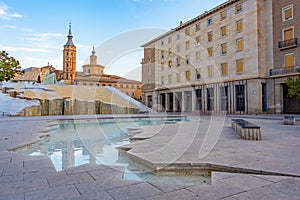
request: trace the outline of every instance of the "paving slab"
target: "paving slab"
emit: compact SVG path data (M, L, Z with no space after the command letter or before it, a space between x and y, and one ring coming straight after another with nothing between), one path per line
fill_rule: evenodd
M74 185L66 185L68 186L63 186L54 188L50 188L42 190L34 190L36 191L25 192L25 200L37 200L44 199L51 200L70 199L81 198L81 196L80 194L76 189Z
M145 198L160 194L162 194L162 192L150 184L148 183L141 183L137 184L126 186L119 188L113 189L108 191L109 194L113 196L114 199L121 200L134 200L145 199Z

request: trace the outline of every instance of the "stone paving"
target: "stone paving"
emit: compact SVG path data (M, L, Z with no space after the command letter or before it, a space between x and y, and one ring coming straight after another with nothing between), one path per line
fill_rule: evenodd
M100 165L84 165L59 172L56 171L48 156L26 156L8 151L22 145L36 141L46 134L45 129L50 129L49 125L55 125L55 119L70 119L75 117L55 117L5 118L0 118L0 199L110 199L114 200L119 199L224 199L228 200L245 199L300 199L300 178L289 176L270 176L250 174L239 174L219 172L212 172L212 185L194 185L154 182L143 182L123 180L123 168ZM145 159L149 159L149 152L157 156L156 151L160 149L161 157L154 156L150 159L158 162L166 161L185 162L209 162L227 166L276 172L300 176L300 162L299 158L300 148L300 128L298 120L296 126L283 126L281 117L273 117L269 119L262 119L256 116L246 119L261 126L263 141L243 141L230 127L230 119L226 118L220 133L212 133L219 138L206 138L204 131L214 128L209 126L209 117L203 117L199 120L166 126L151 138L144 141L137 141L130 151L140 156L142 151L147 154L142 154ZM209 154L203 158L199 159L199 150L204 139L209 145L201 150ZM81 116L78 118L94 118L94 116ZM171 132L176 135L170 143ZM161 153L171 153L167 157ZM193 133L192 138L186 136ZM142 150L142 144L147 144Z

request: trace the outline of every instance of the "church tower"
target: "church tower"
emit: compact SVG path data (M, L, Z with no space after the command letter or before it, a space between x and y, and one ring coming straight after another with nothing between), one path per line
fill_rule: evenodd
M64 45L63 56L63 78L65 81L69 81L72 84L74 84L74 82L76 74L76 47L73 42L72 39L73 38L71 30L71 22L69 25L69 29L68 40L66 44Z

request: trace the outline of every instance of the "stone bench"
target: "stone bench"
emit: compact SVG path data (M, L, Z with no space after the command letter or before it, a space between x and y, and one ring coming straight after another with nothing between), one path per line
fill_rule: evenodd
M284 116L283 123L285 125L295 125L295 121L296 123L295 118L294 116L293 116Z
M234 130L239 134L242 139L247 140L261 140L261 133L260 126L258 126L252 123L242 119L232 119L232 121L231 125Z

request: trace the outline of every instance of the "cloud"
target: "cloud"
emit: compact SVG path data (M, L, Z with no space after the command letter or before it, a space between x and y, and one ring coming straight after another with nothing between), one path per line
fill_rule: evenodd
M31 35L30 36L30 37L25 40L32 41L38 41L42 42L43 41L47 41L51 38L56 37L63 37L64 35L65 34L55 33L35 33Z
M7 51L17 52L18 51L37 53L46 53L50 52L49 50L40 48L26 47L14 46L10 46L0 45L2 49L6 50Z
M21 18L24 17L20 14L16 13L10 13L9 10L8 6L3 2L0 2L0 19L5 20L10 20L14 18Z

